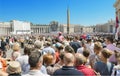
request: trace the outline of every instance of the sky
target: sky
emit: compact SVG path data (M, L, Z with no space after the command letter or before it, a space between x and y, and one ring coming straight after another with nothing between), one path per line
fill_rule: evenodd
M78 24L86 26L99 24L103 24L109 22L107 21L112 19L115 20L115 8L113 6L116 0L0 0L0 22L8 22L12 20L18 20L31 22L35 24L48 24L52 21L57 21L62 24L66 24L67 22L67 9L69 6L70 12L70 24Z

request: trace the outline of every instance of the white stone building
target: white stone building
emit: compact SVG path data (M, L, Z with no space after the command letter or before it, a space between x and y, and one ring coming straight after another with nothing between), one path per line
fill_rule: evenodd
M112 21L108 21L107 23L102 24L98 24L94 26L95 30L95 32L100 33L115 33L115 21L111 20Z
M0 35L9 35L12 30L11 27L11 23L9 22L0 22Z
M17 34L32 34L30 33L35 34L42 34L49 33L53 33L57 32L56 33L60 31L64 33L67 33L67 24L60 24L58 23L57 25L55 24L56 25L52 24L54 25L48 24L49 25L43 24L33 24L29 22L14 20L13 20L9 22L0 22L0 35L4 35ZM115 29L115 21L111 21L113 20L109 21L108 23L96 25L94 26L90 26L76 25L70 24L70 26L69 30L70 34L75 33L81 34L86 33L86 34L102 32L103 33L114 33Z
M31 33L31 29L30 22L25 22L16 20L12 20L11 23L12 27L11 25L12 29L11 35L12 34L30 34Z
M36 25L31 24L31 28L32 34L38 34L49 33L50 31L50 26L45 24L34 24Z

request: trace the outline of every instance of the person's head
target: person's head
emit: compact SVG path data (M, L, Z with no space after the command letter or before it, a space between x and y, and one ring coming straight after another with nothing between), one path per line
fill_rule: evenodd
M63 62L64 54L65 52L64 51L60 52L59 59L59 60Z
M92 41L92 39L87 39L87 43L91 43Z
M33 45L33 43L32 39L30 39L28 40L28 44L29 44Z
M82 54L78 53L75 54L75 60L76 58L75 62L75 66L79 66L80 65L85 64L86 60L86 59Z
M63 60L65 65L66 66L70 65L73 66L75 61L75 58L73 54L71 53L65 53L64 56Z
M62 35L62 32L59 32L58 34L59 36Z
M69 35L68 37L67 35L66 40L69 41L70 39Z
M56 50L58 50L58 52L59 52L63 51L64 47L65 46L61 45L55 44Z
M20 50L20 46L16 43L14 44L12 49L14 50L12 51L19 51Z
M81 41L81 46L86 48L85 41Z
M36 42L35 40L34 47L36 47L34 48L41 49L42 45L41 41L37 40Z
M52 40L49 36L47 39L48 42L51 42Z
M120 47L120 40L118 40L116 45L119 49Z
M111 37L106 37L105 39L105 43L108 44L112 44L113 42L113 38Z
M33 50L29 56L29 60L28 61L30 65L30 67L34 69L34 68L39 69L41 68L43 60L43 58L41 54L38 50L35 49L34 52Z
M52 64L54 59L53 55L52 55L48 53L48 54L43 55L43 61L46 66L48 66Z
M115 51L115 57L118 63L120 64L120 52L115 50L114 53Z
M94 52L97 56L99 53L102 49L102 44L99 42L95 42L94 45Z
M89 57L90 53L90 51L86 49L83 51L83 57L84 55L87 59Z
M4 41L4 37L3 38L2 36L1 41Z
M19 62L15 61L11 61L8 66L6 70L7 73L10 74L17 74L15 73L20 74L21 72L21 67Z
M18 41L17 38L14 38L14 42L17 42Z
M59 39L57 38L56 37L55 42L59 42Z
M35 48L31 45L26 45L24 49L24 54L26 55L30 55L31 53L31 51Z
M51 46L51 42L47 41L46 44L46 46Z
M69 45L65 46L64 52L65 50L65 52L74 54L75 53L73 48Z
M108 50L110 49L105 48L103 49L102 50L99 54L99 57L102 61L103 59L107 59L112 55L112 51Z
M74 40L79 40L79 38L80 37L76 36L75 35Z

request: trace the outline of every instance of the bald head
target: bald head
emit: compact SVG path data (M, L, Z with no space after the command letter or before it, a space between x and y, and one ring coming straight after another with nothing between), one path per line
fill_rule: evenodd
M75 58L73 54L71 53L65 53L64 57L64 61L65 65L73 63L71 64L74 64Z
M85 64L86 60L86 58L81 54L80 53L76 53L75 55L76 63L75 61L77 67L79 65Z

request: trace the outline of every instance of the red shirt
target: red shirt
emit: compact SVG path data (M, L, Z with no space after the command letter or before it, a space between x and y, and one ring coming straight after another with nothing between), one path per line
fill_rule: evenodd
M86 65L78 65L80 66L76 66L77 70L78 70L84 74L86 76L95 76L94 70L85 66Z
M56 60L56 64L59 60L59 55L60 55L58 51L56 53L55 51Z

